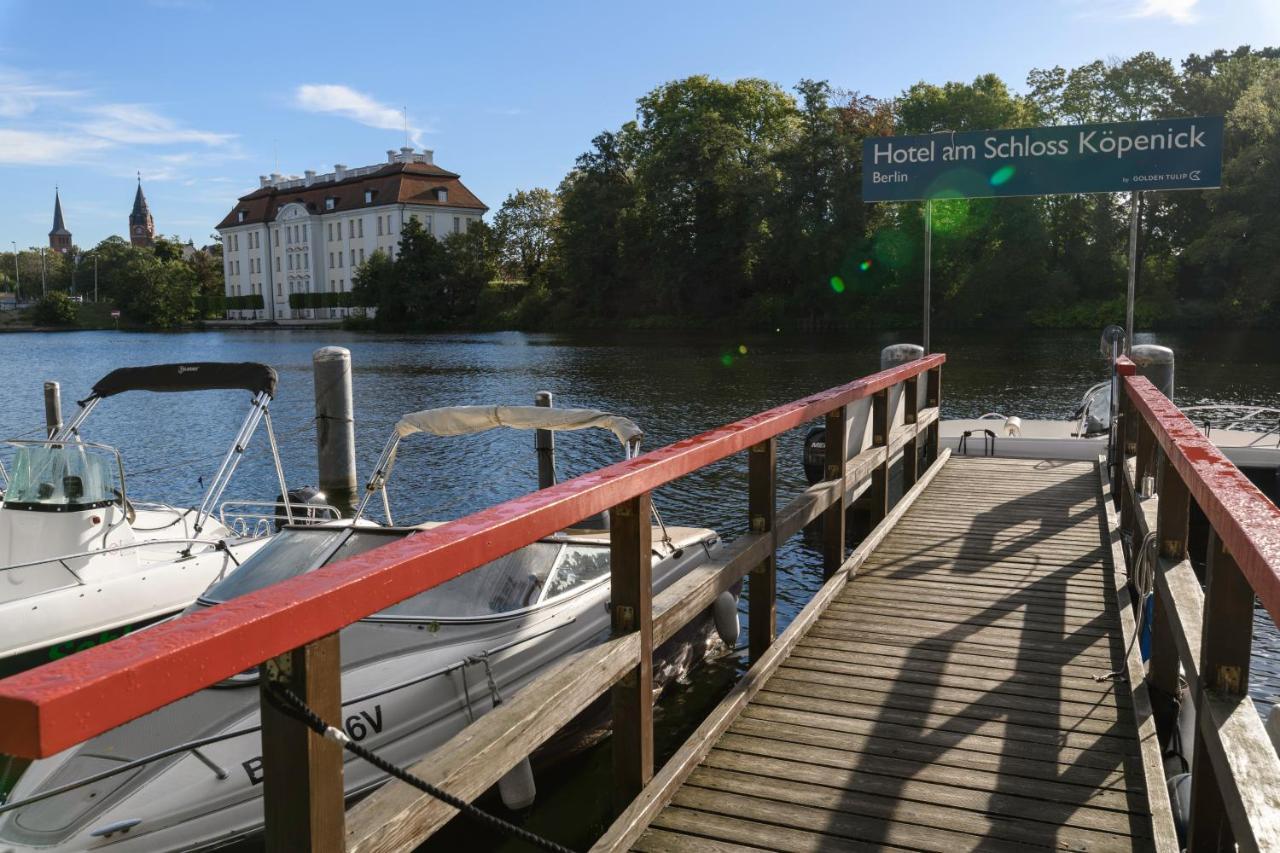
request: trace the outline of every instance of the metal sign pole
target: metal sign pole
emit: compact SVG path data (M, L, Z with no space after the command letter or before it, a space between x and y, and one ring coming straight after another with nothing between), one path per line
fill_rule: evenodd
M1137 249L1139 226L1139 211L1141 200L1141 193L1135 190L1131 195L1131 205L1129 247L1129 264L1126 308L1125 345L1125 352L1131 351L1134 333L1134 315L1137 257Z
M930 353L931 275L932 202L926 198L924 209L924 249L923 302L923 336L922 344L925 356Z

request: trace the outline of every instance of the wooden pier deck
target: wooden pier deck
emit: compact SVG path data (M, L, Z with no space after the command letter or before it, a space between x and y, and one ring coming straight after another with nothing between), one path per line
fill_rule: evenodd
M911 849L916 850L1151 850L1152 827L1129 685L1104 676L1127 671L1125 634L1115 598L1113 551L1095 464L986 458L949 460L785 655L633 846L642 851Z

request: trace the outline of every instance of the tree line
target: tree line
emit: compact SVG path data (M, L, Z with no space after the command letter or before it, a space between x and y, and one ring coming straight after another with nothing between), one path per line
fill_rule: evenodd
M202 251L173 239L159 238L152 247L137 247L115 235L86 250L74 247L66 254L45 250L0 253L0 289L14 294L22 302L35 302L33 321L40 325L77 325L78 314L73 301L105 303L120 309L127 324L165 328L185 326L216 313L214 307L224 290L221 244L215 243Z
M879 98L804 79L790 91L762 79L722 81L699 75L663 84L638 99L636 119L598 135L555 191L537 189L512 195L494 217L494 250L505 278L523 283L507 316L525 324L561 326L584 320L633 325L702 323L727 318L753 326L888 326L919 323L922 273L922 203L866 204L860 199L862 141L873 136L1206 115L1227 117L1222 190L1143 193L1137 310L1143 323L1174 325L1274 323L1280 300L1280 218L1273 214L1280 182L1280 49L1244 47L1174 62L1147 52L1122 60L1031 70L1020 93L991 73L969 82L917 83L893 98ZM933 267L935 323L956 326L1032 325L1093 327L1122 318L1127 266L1129 195L1099 194L1030 198L951 200L934 202Z

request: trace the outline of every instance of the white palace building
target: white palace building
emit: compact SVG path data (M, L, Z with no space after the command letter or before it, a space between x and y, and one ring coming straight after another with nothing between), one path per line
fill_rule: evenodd
M345 314L347 309L290 309L289 297L291 293L349 292L357 269L375 252L382 251L394 259L402 228L409 219L419 219L427 233L440 237L465 230L488 210L461 182L458 175L435 166L431 151L408 148L387 151L387 162L353 169L338 164L330 174L307 171L304 176L261 175L259 188L239 199L235 207L216 227L222 239L227 297L262 294L264 311L230 310L227 318L273 320L306 319L322 313L334 317Z

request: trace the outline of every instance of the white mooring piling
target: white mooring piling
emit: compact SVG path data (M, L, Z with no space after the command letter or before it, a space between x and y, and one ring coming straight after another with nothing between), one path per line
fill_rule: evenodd
M353 398L350 351L341 347L331 346L318 349L313 354L313 371L315 404L318 487L325 494L327 503L337 508L346 518L353 514L358 484L356 471Z

